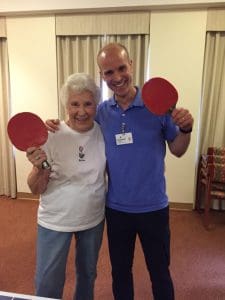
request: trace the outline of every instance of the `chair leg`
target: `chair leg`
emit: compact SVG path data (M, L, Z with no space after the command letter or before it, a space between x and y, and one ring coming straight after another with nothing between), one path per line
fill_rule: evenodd
M199 213L202 212L201 206L203 199L202 195L204 192L205 187L205 183L202 182L202 180L203 178L201 173L200 172L198 178L197 182L196 191L195 208ZM203 188L204 186L204 190Z
M207 230L211 229L210 228L210 215L209 217L210 211L211 197L210 192L210 188L208 183L206 186L205 194L204 197L205 197L204 206L204 225Z
M199 178L197 181L196 191L195 200L195 204L194 209L198 211L200 210L200 196L201 184Z
M219 210L222 211L223 210L222 207L222 200L220 199L218 200L219 204Z
M201 163L201 160L200 160L198 165L197 174L196 191L195 198L195 202L194 209L198 211L198 212L200 211L201 197L200 198L201 194L201 171L200 167Z

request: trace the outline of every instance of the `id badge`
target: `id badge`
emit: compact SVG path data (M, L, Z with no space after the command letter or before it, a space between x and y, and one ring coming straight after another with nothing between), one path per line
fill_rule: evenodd
M127 132L127 133L116 134L115 137L116 141L116 145L120 145L131 144L133 143L133 139L132 134L131 132Z

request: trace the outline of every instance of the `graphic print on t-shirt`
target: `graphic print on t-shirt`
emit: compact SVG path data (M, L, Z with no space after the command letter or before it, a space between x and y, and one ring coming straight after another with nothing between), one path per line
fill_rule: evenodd
M83 152L84 150L85 149L81 146L79 146L79 161L85 161L85 159L84 156L85 158L85 153Z

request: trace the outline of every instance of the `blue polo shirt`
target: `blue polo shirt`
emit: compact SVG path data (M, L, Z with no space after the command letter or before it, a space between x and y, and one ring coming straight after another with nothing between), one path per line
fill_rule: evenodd
M138 90L135 99L126 110L121 109L113 97L99 105L97 113L96 120L100 125L102 130L106 146L107 167L109 183L106 204L106 206L119 211L135 213L148 212L162 209L168 205L168 198L166 192L166 186L164 174L165 170L165 165L164 160L166 152L166 141L173 141L178 133L178 129L173 122L169 114L162 116L157 116L148 111L142 101L140 90ZM117 145L115 136L120 133L124 129L126 133L131 132L133 139L133 143L127 144Z

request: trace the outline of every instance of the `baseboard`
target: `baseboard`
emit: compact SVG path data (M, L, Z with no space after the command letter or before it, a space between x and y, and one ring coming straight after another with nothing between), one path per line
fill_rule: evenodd
M30 200L37 200L39 199L39 195L35 195L31 193L18 192L17 195L17 199Z
M186 210L190 211L193 210L193 204L191 203L181 203L173 202L169 202L169 205L170 209L175 210Z

